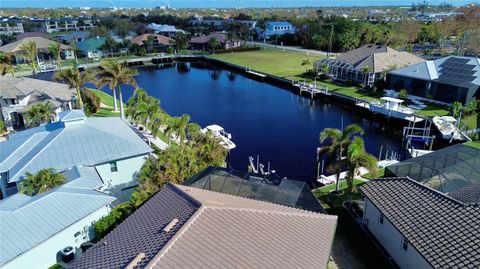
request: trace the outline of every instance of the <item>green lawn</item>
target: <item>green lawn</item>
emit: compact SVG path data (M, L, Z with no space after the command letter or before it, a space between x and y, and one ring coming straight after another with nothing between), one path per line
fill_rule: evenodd
M270 49L263 49L263 50L243 52L239 52L211 55L209 57L238 65L248 67L263 72L285 78L290 79L300 76L305 72L306 68L312 69L314 62L322 58L321 56L312 55L308 55L304 53L285 51ZM303 60L309 59L311 64L307 66L301 65Z
M427 107L423 109L418 112L421 116L429 117L440 116L444 116L449 114L451 112L446 108L441 107L434 105L428 105Z
M471 115L466 117L462 118L462 122L467 125L468 129L473 129L480 128L480 114L475 113Z
M476 148L480 149L480 141L470 141L472 142L467 142L463 144L466 145Z
M114 112L113 109L113 97L110 95L99 90L93 89L88 89L90 90L97 96L100 98L101 103L102 103L108 106L112 107L112 108L102 107L98 112L94 114L94 116L101 117L119 117L121 113L117 112ZM117 104L119 105L118 101L117 99Z
M332 184L322 187L318 188L312 191L315 196L320 200L323 207L326 208L330 208L341 207L344 201L346 201L350 198L346 191L343 195L337 196L330 193L332 191L336 189L336 184ZM354 200L362 198L362 195L357 191L352 194L352 199ZM358 187L366 182L362 180L354 179L354 186ZM340 189L344 191L347 187L346 181L340 181Z

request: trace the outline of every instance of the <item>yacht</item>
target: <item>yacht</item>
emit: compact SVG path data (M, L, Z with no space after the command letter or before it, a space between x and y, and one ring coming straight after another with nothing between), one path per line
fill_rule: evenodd
M214 124L215 125L211 125L204 127L206 128L201 129L202 133L206 133L208 132L212 133L215 138L219 139L221 145L225 148L229 150L236 148L236 147L235 143L231 141L232 137L232 135L231 134L224 131L224 128L218 125Z
M450 116L435 116L432 120L434 124L440 132L441 133L443 138L445 139L452 140L466 140L465 136L459 129L456 125L457 120L454 117Z
M408 120L412 121L413 120L421 121L420 117L417 119L414 114L415 114L416 110L407 107L403 107L401 104L405 101L403 100L391 97L382 97L380 102L370 102L369 107L370 111L388 116L388 117L392 117L400 119Z

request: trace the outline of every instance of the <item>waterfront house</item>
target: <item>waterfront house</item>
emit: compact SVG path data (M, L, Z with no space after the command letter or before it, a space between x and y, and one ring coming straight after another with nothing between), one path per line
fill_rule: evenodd
M71 109L76 96L74 89L70 89L68 85L60 83L24 77L14 77L7 75L5 76L0 76L0 101L1 115L7 129L10 130L20 130L26 127L24 114L31 106L46 102L50 103L53 109L54 119L58 121L58 116L60 112Z
M257 27L256 30L259 39L269 39L276 36L281 36L287 34L295 34L296 32L296 27L287 21L279 21L275 22L267 22L264 29Z
M196 37L192 37L189 42L189 45L191 49L198 50L207 50L211 49L211 47L209 43L211 39L215 38L215 39L219 41L221 46L216 49L229 49L231 48L240 47L242 43L240 40L234 39L229 39L225 34L217 33L213 33L208 35L203 35Z
M387 77L389 88L397 90L406 89L409 94L446 103L450 103L457 101L465 104L480 96L480 58L455 56L449 56L435 60L431 60L395 70L389 72Z
M166 36L170 37L174 37L177 33L180 33L185 34L185 31L178 29L174 26L173 25L161 24L151 23L147 25L147 29L151 29L152 30L157 34Z
M284 178L280 178L273 176L268 176L251 173L242 173L229 168L215 167L208 167L183 183L185 185L193 187L247 198L257 200L284 205L314 212L326 213L312 193L309 187L305 182Z
M345 82L352 82L360 84L365 87L372 87L377 79L382 79L387 71L423 62L425 61L421 58L408 52L398 51L386 46L370 44L341 54L334 59L326 58L318 61L313 64L316 71L326 74L334 80Z
M132 39L132 43L134 43L144 47L147 51L165 51L165 50L173 45L173 40L169 37L157 34L142 34ZM151 39L151 45L149 42L149 36Z
M79 50L79 54L81 57L85 57L89 59L97 59L102 58L104 54L102 49L101 48L105 43L106 42L106 38L102 37L95 37L93 38L89 38L84 40L77 43L77 49Z
M0 268L4 269L29 268L48 268L58 262L60 258L59 252L66 247L72 247L72 250L77 251L81 248L83 244L93 239L95 235L93 225L98 220L109 213L111 204L117 198L98 191L103 183L94 167L75 167L64 173L66 180L65 184L44 193L38 194L32 197L18 193L0 201L0 216L1 222L0 237Z
M0 48L0 52L10 53L14 53L16 63L26 60L26 52L22 48L23 45L33 41L36 45L37 49L37 61L40 66L43 61L53 59L53 57L49 51L49 46L58 44L59 43L42 37L26 37L16 41L5 45ZM74 57L73 51L70 46L60 44L62 54L62 58L67 59L73 59Z
M61 42L65 44L70 44L71 41L78 42L83 41L89 37L90 33L85 31L76 31L65 34L57 35L56 38Z
M202 268L326 268L336 227L337 217L302 210L294 208L186 186L168 184L94 246L86 251L82 256L69 264L71 268Z
M10 134L7 141L0 143L2 151L0 158L0 189L3 197L7 197L17 192L17 183L23 180L26 172L35 173L44 168L53 168L59 171L67 170L75 166L82 166L95 167L105 185L105 190L116 196L124 195L128 188L137 184L136 180L137 174L152 150L136 132L125 122L121 119L116 117L88 117L80 110L68 110L60 113L60 121Z
M480 240L480 184L471 185L460 190L446 194L437 191L409 178L386 178L370 181L359 188L366 198L361 222L363 226L379 243L399 268L457 268L472 269L480 267L480 254L479 250Z

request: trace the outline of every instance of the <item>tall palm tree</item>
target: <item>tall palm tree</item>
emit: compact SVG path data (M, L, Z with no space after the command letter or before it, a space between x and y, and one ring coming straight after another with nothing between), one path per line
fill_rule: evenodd
M22 44L20 48L26 52L27 56L27 57L30 61L33 69L33 72L36 73L37 52L37 46L35 42L33 41L29 41L29 42Z
M213 49L213 54L215 54L215 49L221 46L221 44L219 40L215 38L211 38L208 42L209 46Z
M15 76L15 74L13 66L13 61L14 57L13 53L0 53L0 71L2 75L3 76L7 74L7 73L11 73L14 78Z
M364 132L360 126L356 124L352 124L347 126L343 131L338 129L332 128L326 128L319 134L320 143L328 142L327 144L319 148L317 160L320 161L321 157L325 155L327 156L327 170L331 173L336 173L336 186L335 193L340 193L339 188L339 180L340 174L342 167L342 160L345 156L344 152L352 142L356 135L362 135Z
M74 39L72 39L69 43L70 46L74 54L75 63L79 64L78 63L77 54L79 50L77 46L77 41Z
M376 175L377 173L377 159L372 155L366 152L364 145L364 140L360 137L355 137L349 145L347 149L346 160L347 172L346 179L348 187L347 189L349 194L349 204L351 203L352 193L355 187L354 184L354 179L358 172L358 169L362 167L368 169L371 174Z
M49 45L48 50L50 53L51 54L52 54L60 68L61 68L61 47L60 43L57 43Z
M54 80L64 81L68 84L71 89L76 89L77 101L77 106L83 110L84 106L83 101L81 95L81 91L86 83L95 81L95 72L88 70L84 72L80 72L75 66L70 68L57 71L54 75Z
M50 102L46 102L44 103L36 104L29 108L25 113L27 125L30 127L42 124L51 122L52 118L53 114L54 116L53 108Z
M54 188L65 183L65 177L63 174L56 172L53 168L41 169L36 175L26 172L26 179L20 183L19 190L21 193L25 193L30 196L42 193Z
M186 133L187 127L190 120L190 116L188 114L184 114L176 120L176 131L180 140L180 143L182 143L185 141L187 133L186 135Z
M99 74L99 79L97 83L97 89L107 84L113 92L114 106L114 110L118 112L116 101L116 95L115 91L117 87L120 101L120 107L121 115L122 119L125 119L125 115L124 111L122 95L121 88L121 84L127 84L131 85L135 87L137 86L134 76L138 74L138 70L128 68L125 64L121 64L117 61L113 60L105 61L100 64L101 70Z
M304 66L306 66L306 69L305 73L309 72L308 71L308 67L312 64L311 63L309 58L307 58L303 60L302 61L301 65Z

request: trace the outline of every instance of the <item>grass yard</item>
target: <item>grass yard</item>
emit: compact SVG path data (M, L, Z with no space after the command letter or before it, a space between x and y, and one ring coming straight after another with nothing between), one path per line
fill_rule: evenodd
M462 118L462 122L467 125L468 129L473 129L480 128L480 114L475 113L471 115L466 117Z
M209 57L216 59L242 66L248 67L256 70L288 79L293 79L302 75L307 68L312 69L314 62L322 58L321 56L313 55L308 55L304 53L285 51L270 49L263 49L258 51L238 52L213 55ZM309 59L310 65L306 66L301 64L304 59Z
M474 148L480 149L480 141L469 141L471 142L467 142L463 144L466 145L470 146Z
M316 198L320 200L324 208L335 208L342 207L343 202L348 200L349 196L346 191L343 195L337 196L330 194L331 191L335 190L337 184L332 184L330 185L324 186L316 189L312 191ZM354 200L362 198L362 195L357 191L352 194L352 199ZM363 180L355 179L354 184L357 188L366 182ZM340 181L340 190L346 190L347 184L345 180Z
M421 116L429 117L440 116L444 116L449 114L450 112L448 109L433 105L428 105L427 107L423 109L418 112Z
M98 97L100 98L100 102L108 106L109 107L101 107L99 111L98 112L94 114L94 116L101 117L118 117L120 116L120 112L114 112L113 109L113 97L110 95L99 90L93 89L88 89L90 90ZM119 106L119 103L117 99L117 103Z

